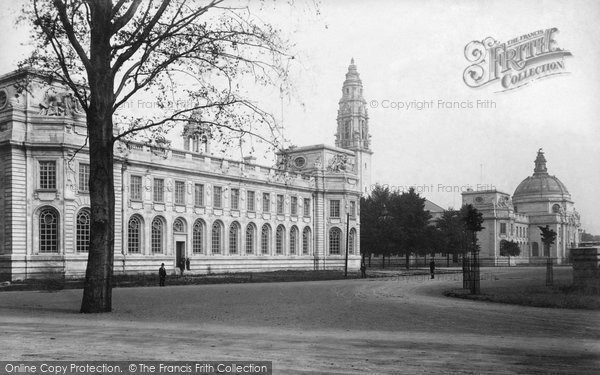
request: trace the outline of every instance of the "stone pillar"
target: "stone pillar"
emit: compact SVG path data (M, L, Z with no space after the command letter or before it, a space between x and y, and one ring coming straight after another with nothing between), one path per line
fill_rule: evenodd
M573 284L575 287L598 293L600 292L600 247L580 247L571 249L573 265Z

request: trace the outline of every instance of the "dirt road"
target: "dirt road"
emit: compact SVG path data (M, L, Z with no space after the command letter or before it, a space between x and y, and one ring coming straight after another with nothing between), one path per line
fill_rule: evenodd
M283 283L206 285L114 289L114 312L109 314L85 315L77 313L82 290L65 290L57 292L0 292L0 356L6 360L44 359L49 360L273 360L274 374L458 373L596 373L600 367L600 314L596 311L549 309L506 305L442 297L442 291L461 284L456 275L443 275L433 281L423 277ZM543 280L543 268L506 270L488 270L485 274L493 276L482 282L482 288L491 283L511 283L533 277Z

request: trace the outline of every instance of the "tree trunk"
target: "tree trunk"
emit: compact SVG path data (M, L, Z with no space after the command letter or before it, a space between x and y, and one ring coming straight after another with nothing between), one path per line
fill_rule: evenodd
M553 286L553 262L552 258L548 257L546 263L546 286Z
M112 283L114 252L114 211L115 204L113 166L113 144L111 140L107 142L90 142L90 199L91 203L90 242L89 251L81 310L82 313L110 312L112 308ZM112 122L109 117L109 122L112 130Z
M86 114L89 138L90 166L89 186L91 207L90 242L83 296L80 312L85 313L111 312L112 307L112 283L114 252L114 234L115 204L113 162L113 134L112 107L114 103L114 79L111 69L111 53L110 38L112 5L109 0L91 4L92 20L90 39L90 68L87 72L90 91L89 106Z
M382 254L382 269L386 268L385 267L385 254Z

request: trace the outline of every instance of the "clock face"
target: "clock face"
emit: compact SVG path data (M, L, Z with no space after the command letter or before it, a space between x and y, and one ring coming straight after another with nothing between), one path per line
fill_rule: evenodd
M483 198L481 197L476 197L475 200L476 203L481 203L483 202Z
M303 157L298 157L294 159L294 163L296 167L300 168L304 166L306 163L306 159Z
M4 108L7 102L7 96L6 91L2 90L0 90L0 109Z

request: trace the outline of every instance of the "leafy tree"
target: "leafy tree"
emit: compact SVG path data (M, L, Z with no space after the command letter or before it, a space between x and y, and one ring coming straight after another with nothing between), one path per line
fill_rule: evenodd
M540 229L541 233L541 237L542 242L544 245L544 252L547 257L551 256L550 255L550 248L552 244L554 244L557 234L554 230L550 229L548 225L544 227L539 226L538 228Z
M508 258L508 263L510 267L510 257L513 256L519 256L521 250L518 243L513 241L508 241L504 239L500 241L500 255L503 256L507 256Z
M553 262L550 256L550 250L551 246L555 241L557 234L554 230L550 229L548 225L544 227L539 226L541 233L541 239L544 245L544 252L547 258L546 275L546 286L553 286Z
M582 234L581 235L581 241L585 242L600 241L600 235L595 235L588 233L584 230Z
M424 230L423 247L419 250L419 255L426 257L427 255L431 255L432 257L437 253L442 253L445 248L445 242L443 237L443 233L434 225L427 225Z
M477 294L480 292L479 261L478 257L479 247L477 237L477 233L485 228L482 226L483 220L483 214L470 204L461 207L460 214L461 220L464 226L464 230L463 234L465 239L464 243L465 247L463 251L463 285L471 290L471 294ZM465 260L467 251L471 253L471 263L467 264Z
M366 198L361 198L361 250L363 257L370 256L374 254L379 255L384 259L386 255L389 255L394 247L392 232L392 218L389 211L391 193L387 187L376 185L369 196Z
M464 226L462 223L459 210L450 209L443 212L441 217L436 222L436 226L440 233L440 252L446 254L448 265L450 256L451 254L455 260L459 254L462 253L465 246Z
M224 134L222 139L251 134L271 143L278 133L274 119L242 95L244 83L285 86L287 54L285 42L281 40L276 30L237 4L226 6L223 0L200 2L189 0L144 1L140 0L94 0L34 0L31 8L24 9L23 18L34 25L35 52L26 63L51 74L68 86L85 112L89 140L90 168L91 236L81 313L111 311L111 280L113 275L115 198L113 179L114 145L140 131L156 129L182 121L201 122L214 128L213 134ZM121 115L120 108L132 98L148 98L150 91L160 110L137 117ZM119 116L127 124L125 128L117 129L114 120ZM169 101L190 104L185 106L169 105Z
M393 196L391 204L394 225L395 229L394 234L394 242L400 247L400 253L405 256L406 264L406 268L409 269L409 262L411 254L416 254L423 249L428 247L427 240L427 229L431 216L429 211L425 210L425 198L421 197L415 192L414 188L410 188L408 192Z

